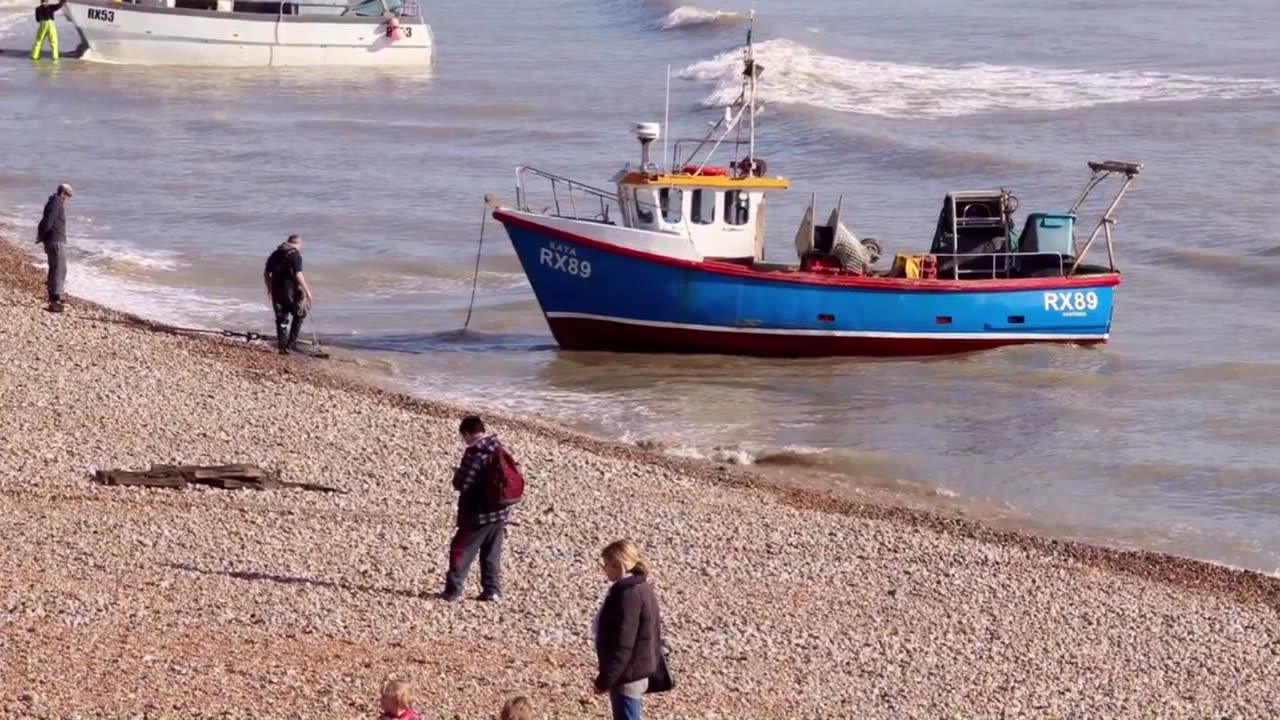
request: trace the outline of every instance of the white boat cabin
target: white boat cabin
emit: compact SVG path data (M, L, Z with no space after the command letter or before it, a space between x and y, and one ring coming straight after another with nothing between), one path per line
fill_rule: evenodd
M764 162L747 159L731 162L728 167L689 164L677 170L662 171L649 162L649 144L658 138L660 130L656 123L641 123L635 127L642 146L640 169L626 167L613 177L625 227L675 235L688 239L703 258L739 262L758 262L763 259L766 197L768 192L788 190L789 184L785 178L763 176Z

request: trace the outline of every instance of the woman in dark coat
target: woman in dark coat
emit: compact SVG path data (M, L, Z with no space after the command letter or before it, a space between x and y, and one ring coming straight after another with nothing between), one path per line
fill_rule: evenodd
M597 614L595 624L595 642L598 661L598 673L593 683L597 694L609 693L613 720L640 720L643 696L649 685L649 678L658 671L661 652L661 622L657 598L652 584L648 582L649 567L634 543L626 539L613 542L602 551L603 569L612 584Z

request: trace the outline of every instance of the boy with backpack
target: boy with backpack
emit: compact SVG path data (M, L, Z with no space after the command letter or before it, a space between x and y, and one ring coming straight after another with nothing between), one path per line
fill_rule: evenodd
M466 448L453 479L454 489L458 492L457 529L451 543L445 587L438 597L450 602L460 599L470 567L478 552L480 556L482 593L476 599L484 601L500 601L501 555L507 524L512 508L523 497L524 481L513 458L501 444L495 435L487 434L483 421L477 416L468 416L461 421L459 432Z

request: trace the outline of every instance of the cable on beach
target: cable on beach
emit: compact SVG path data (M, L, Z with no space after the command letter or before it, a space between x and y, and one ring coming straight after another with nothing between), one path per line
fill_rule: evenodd
M150 330L178 334L214 335L229 338L243 338L246 343L258 341L269 341L273 339L267 335L253 331L239 331L227 329L214 329L178 326L131 316L129 320L133 324L142 326ZM327 359L331 356L322 349L313 328L312 344L315 349L305 352L307 356L323 359Z

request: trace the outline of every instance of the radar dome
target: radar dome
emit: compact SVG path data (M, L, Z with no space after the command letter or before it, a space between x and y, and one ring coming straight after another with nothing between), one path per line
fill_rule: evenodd
M647 140L652 141L660 138L661 134L660 127L660 123L650 122L644 122L635 124L635 136L642 141Z

